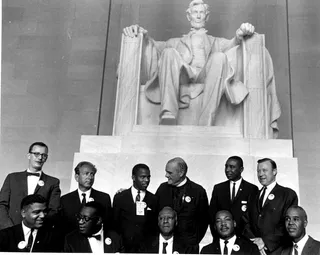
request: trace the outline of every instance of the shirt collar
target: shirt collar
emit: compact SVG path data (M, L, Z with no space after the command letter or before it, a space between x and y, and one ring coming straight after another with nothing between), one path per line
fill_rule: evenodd
M82 191L78 188L78 193L80 198L82 198L82 194L85 193L86 194L86 198L89 198L91 194L91 190L93 190L91 188L87 191L84 192Z
M266 187L269 192L271 192L271 191L276 185L277 184L275 180L274 182L273 182L267 186Z
M168 244L168 245L174 242L173 241L174 236L173 236L169 239L168 240L164 239L164 238L160 233L159 236L159 243L167 242Z
M101 226L100 230L97 232L91 235L94 236L102 235L103 231L103 227Z
M182 182L177 185L176 187L180 187L184 185L185 183L186 185L187 179L186 177Z
M28 167L27 172L34 173L39 173L40 174L40 178L42 174L42 170L34 172L32 171L31 171Z
M131 188L132 195L137 195L138 192L138 188L137 190L133 185ZM140 190L140 194L144 194L147 192L144 190Z
M228 238L228 242L227 246L229 247L233 247L235 243L237 237L235 236L237 235L233 235L229 240ZM226 239L223 239L219 238L220 246L220 247L224 247L225 243L224 244L225 240Z
M232 181L232 179L230 182L233 186L233 183L236 183L236 186L241 184L242 178L241 176L240 179L236 181Z
M22 227L24 235L24 236L28 235L31 231L31 228L27 227L23 222L22 220L21 224L22 222ZM37 229L35 229L32 231L36 233L37 231Z
M296 243L293 242L293 246L295 244L297 244L298 248L299 251L303 251L301 250L303 249L305 245L308 240L309 237L306 233L305 235L301 240Z

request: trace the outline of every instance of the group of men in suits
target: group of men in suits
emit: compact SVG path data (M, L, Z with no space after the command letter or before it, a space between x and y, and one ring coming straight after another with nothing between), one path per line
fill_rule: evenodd
M210 205L204 188L187 177L188 166L182 158L177 157L168 161L165 168L167 182L162 183L154 195L147 190L150 182L150 168L144 164L136 164L132 170L132 187L115 194L112 209L110 196L92 188L97 170L92 163L85 161L79 163L75 169L75 178L78 183L78 189L65 195L60 198L59 180L44 173L42 168L48 157L48 147L44 143L36 142L29 147L28 156L29 163L26 171L8 174L0 192L0 230L0 236L14 237L14 243L4 240L0 245L0 251L25 251L41 251L37 238L43 237L39 242L43 244L53 239L58 241L64 238L64 245L43 245L43 251L59 249L66 252L124 252L171 253L175 251L182 253L199 253L199 244L204 236L209 224L213 238L213 243L202 249L201 253L219 252L229 254L245 252L249 254L289 254L295 254L294 246L299 255L306 249L318 250L318 242L305 234L307 219L306 213L301 207L297 207L298 199L294 191L276 183L277 165L272 159L265 158L258 161L257 171L258 179L263 188L259 191L256 186L244 180L241 175L244 169L242 159L236 156L230 157L225 163L225 173L228 180L215 185L213 189ZM33 237L30 248L29 236ZM39 235L43 230L48 234ZM55 238L58 231L59 237Z

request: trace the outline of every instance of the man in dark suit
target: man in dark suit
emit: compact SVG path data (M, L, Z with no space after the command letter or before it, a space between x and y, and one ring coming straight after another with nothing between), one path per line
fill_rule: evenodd
M65 195L61 197L61 206L62 224L62 228L65 234L70 232L78 227L78 223L75 215L80 211L81 205L91 201L95 201L101 204L103 208L103 220L105 224L109 225L111 224L112 216L111 200L109 194L98 191L92 188L95 179L95 175L97 172L96 168L91 162L83 161L78 163L74 170L75 172L75 179L78 183L78 189Z
M208 200L206 192L204 188L186 177L188 167L185 161L181 158L177 157L169 160L165 167L167 182L161 184L156 191L156 195L159 200L159 210L166 206L170 206L177 212L178 224L176 229L176 233L183 242L194 246L199 251L199 244L206 232L208 225Z
M121 192L115 195L113 202L114 212L114 225L117 231L122 236L124 243L126 253L134 253L138 252L140 243L148 236L154 234L157 230L157 200L156 196L148 191L147 188L150 182L150 171L148 166L144 164L136 164L132 170L132 177L133 183L132 187Z
M208 245L203 247L200 254L227 254L256 255L260 255L259 251L255 245L248 241L235 234L236 221L234 220L232 215L229 211L225 210L221 210L216 213L215 217L215 221L214 228L217 233L217 238L214 239L212 243Z
M228 180L224 182L215 185L213 189L212 195L209 208L210 222L210 227L212 235L214 236L215 216L218 211L223 210L227 210L231 212L236 222L236 226L235 231L238 236L242 235L244 224L242 218L246 211L248 206L249 196L253 194L253 195L258 193L258 187L244 180L241 175L243 171L243 160L237 156L233 156L229 157L225 164L225 173Z
M100 203L93 201L87 203L83 205L77 217L78 225L78 229L74 230L65 237L64 249L62 251L70 253L94 253L98 254L103 253L109 253L124 252L124 248L121 237L115 232L107 228L110 226L103 226L103 222L102 218L104 214L104 209Z
M298 206L292 206L287 209L285 220L285 226L288 233L292 241L290 245L284 248L281 255L290 255L294 254L294 255L298 254L303 255L320 255L320 242L315 240L310 236L306 235L306 229L308 222L307 215L305 211L302 207Z
M0 251L3 252L61 252L63 241L58 234L52 227L45 226L44 224L47 212L46 199L37 193L24 197L21 203L21 208L22 222L18 224L0 231Z
M29 162L27 171L10 173L6 178L0 192L0 230L20 223L22 219L20 212L20 203L25 196L32 194L40 194L48 201L48 219L54 222L60 205L60 195L61 193L58 179L45 174L42 170L42 168L48 157L48 149L47 145L41 142L35 142L29 147L29 151L27 155Z
M230 212L226 210L222 210L217 212L214 218L215 220L214 227L218 237L214 239L212 243L203 247L200 253L203 254L227 254L256 255L260 255L258 248L252 243L236 235L235 228L237 224Z
M245 218L246 223L243 234L255 244L256 244L259 250L263 250L268 254L281 254L281 245L286 244L289 240L285 228L285 215L286 211L290 206L298 204L298 198L296 194L292 189L278 185L276 182L277 166L273 159L265 158L258 161L257 173L259 181L263 187L259 193L250 197L249 205Z
M158 219L159 234L155 236L151 236L145 240L141 245L139 251L141 253L146 253L169 254L174 254L178 253L185 254L189 254L198 253L195 251L187 244L182 243L174 234L175 227L177 226L177 215L175 211L170 207L165 207L159 212Z

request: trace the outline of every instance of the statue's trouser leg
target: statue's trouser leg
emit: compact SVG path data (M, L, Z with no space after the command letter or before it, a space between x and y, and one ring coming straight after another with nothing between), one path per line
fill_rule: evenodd
M173 48L167 48L163 50L161 57L159 61L159 74L158 76L159 80L159 84L161 96L161 105L160 118L164 112L168 112L172 114L176 118L177 118L179 107L179 88L180 78L181 72L186 72L187 76L188 69L190 69L186 63L182 59L178 51Z
M204 126L211 126L214 120L222 96L225 91L226 85L226 81L228 73L229 68L227 56L221 52L217 52L210 55L208 60L205 66L199 75L197 82L203 82L204 84L203 98L200 117L199 120L199 125Z

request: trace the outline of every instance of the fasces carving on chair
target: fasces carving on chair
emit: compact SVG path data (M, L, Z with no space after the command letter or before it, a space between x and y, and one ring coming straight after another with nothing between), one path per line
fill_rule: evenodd
M169 125L183 125L187 124L202 126L225 125L227 119L234 117L235 110L232 106L239 105L245 101L250 91L243 82L243 62L240 45L243 40L250 37L254 34L254 26L248 23L243 23L237 31L235 37L229 40L208 35L205 26L209 16L208 5L201 0L194 0L188 5L187 16L191 26L190 32L180 38L173 38L166 41L156 41L150 37L145 29L137 25L124 28L124 36L133 38L137 37L139 33L143 33L143 43L141 61L141 70L147 75L147 81L144 87L144 94L149 102L160 106L156 117L158 122L152 124ZM272 118L273 128L277 134L277 126L276 121L280 114L280 107L275 93L272 93L271 108L277 114L269 114L267 118ZM184 121L181 117L181 110L190 108L193 99L197 101L196 110L191 111L193 116L192 121ZM270 57L267 52L266 57Z

